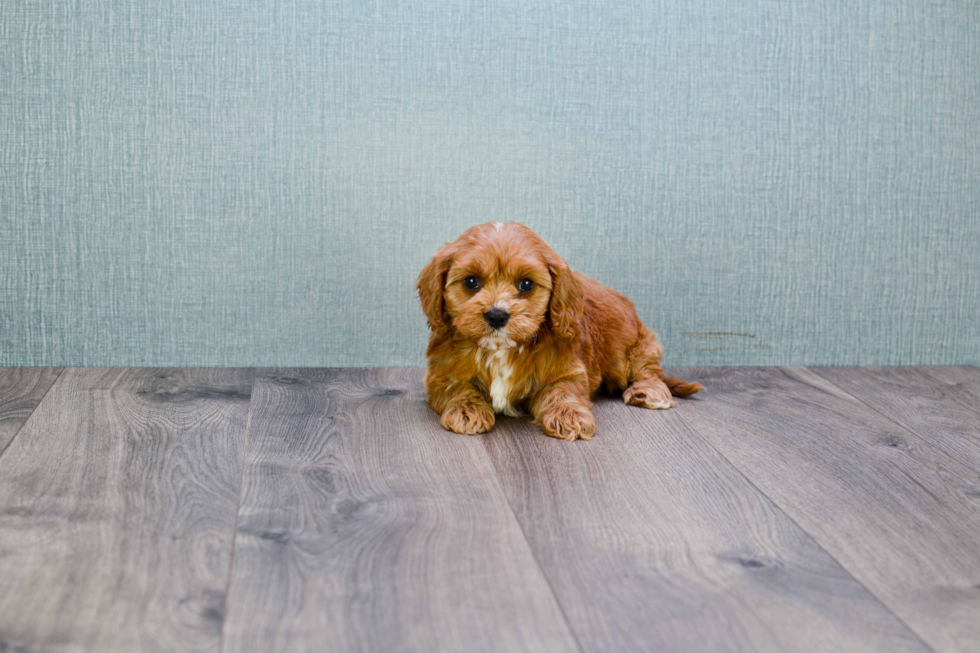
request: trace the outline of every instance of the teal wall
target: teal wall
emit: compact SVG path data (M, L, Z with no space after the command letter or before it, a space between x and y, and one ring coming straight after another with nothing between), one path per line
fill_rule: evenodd
M907 0L694 2L357 1L33 2L0 2L0 365L421 365L427 328L412 289L417 273L431 254L474 222L520 220L540 232L572 266L632 296L646 322L662 336L670 365L980 363L980 2Z

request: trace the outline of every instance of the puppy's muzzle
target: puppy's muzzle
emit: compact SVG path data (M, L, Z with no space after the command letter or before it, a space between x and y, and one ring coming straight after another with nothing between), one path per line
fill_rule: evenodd
M496 308L494 308L484 313L484 317L489 326L494 329L498 329L504 327L508 322L510 315L506 311Z

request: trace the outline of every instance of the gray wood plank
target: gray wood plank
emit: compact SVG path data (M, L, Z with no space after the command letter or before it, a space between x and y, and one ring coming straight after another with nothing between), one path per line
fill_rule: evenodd
M125 652L142 651L219 651L224 598L230 567L234 525L242 468L251 378L250 370L166 369L66 369L0 460L0 650Z
M953 385L972 394L976 397L980 398L980 370L976 366L964 365L962 366L929 366L920 368L928 374L948 384Z
M851 395L890 419L913 432L931 445L970 467L980 475L980 398L959 386L947 384L939 380L926 369L914 367L878 367L874 368L811 368L813 372L830 381Z
M13 368L0 368L0 456L1 456L60 374L62 368L40 367L15 367Z
M974 471L887 419L812 371L801 368L721 368L681 372L709 388L706 397L680 415L936 651L980 651L980 498L980 481Z
M583 648L588 651L774 651L928 651L917 637L680 419L680 415L697 408L696 402L681 402L673 411L646 411L605 399L594 406L600 432L590 442L568 443L548 438L523 420L503 419L483 439L534 552L543 567Z
M421 370L278 370L264 370L257 375L224 638L226 651L576 651L575 641L502 493L488 457L478 439L447 433L424 401Z

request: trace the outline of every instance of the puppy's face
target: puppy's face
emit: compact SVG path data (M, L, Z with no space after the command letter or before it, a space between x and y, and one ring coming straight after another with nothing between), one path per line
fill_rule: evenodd
M543 253L527 238L518 238L516 233L509 233L504 237L478 239L462 249L454 258L447 274L444 292L445 309L457 331L466 337L480 342L482 346L492 349L509 346L531 340L546 318L551 292L551 277Z
M538 236L525 226L515 223L489 223L473 227L435 256L419 277L420 297L431 326L436 330L448 328L488 349L510 347L531 341L546 322L556 319L555 312L561 313L564 306L559 295L562 281L567 285L572 281L567 266Z

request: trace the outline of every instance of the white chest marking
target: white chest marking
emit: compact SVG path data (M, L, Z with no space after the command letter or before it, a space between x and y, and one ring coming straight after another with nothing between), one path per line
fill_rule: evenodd
M511 380L513 369L508 359L509 352L505 349L501 349L486 357L486 368L491 378L490 393L491 402L495 413L501 413L511 416L519 416L520 412L507 400L511 389Z

